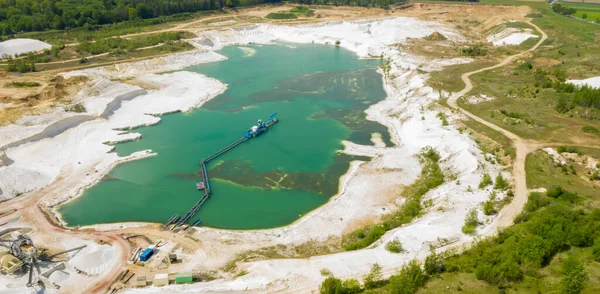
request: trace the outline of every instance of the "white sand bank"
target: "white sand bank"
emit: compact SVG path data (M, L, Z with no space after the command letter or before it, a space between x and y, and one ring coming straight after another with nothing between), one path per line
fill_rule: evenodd
M13 57L18 54L26 53L31 52L36 52L45 49L51 48L51 45L41 41L32 39L26 39L16 38L18 39L13 39L2 42L0 42L0 59L4 59L6 57Z
M492 42L494 46L514 45L518 45L530 38L538 38L538 36L532 33L532 31L528 29L507 28L502 31L498 33L491 35L487 37L488 42Z
M587 78L589 79L577 80L567 80L568 83L570 83L581 86L586 85L596 88L600 88L600 76L596 76L598 77Z

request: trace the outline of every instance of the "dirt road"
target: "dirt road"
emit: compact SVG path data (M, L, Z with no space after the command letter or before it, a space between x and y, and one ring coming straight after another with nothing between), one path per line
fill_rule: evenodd
M512 172L514 181L515 195L514 199L499 213L494 230L512 225L514 219L522 210L527 200L528 192L526 181L525 161L528 154L540 148L543 144L533 141L526 140L513 133L483 119L473 114L458 106L457 100L472 90L473 86L470 77L475 74L505 66L517 58L523 55L535 50L547 39L547 35L537 26L529 21L526 22L536 29L542 36L534 46L527 50L511 56L507 57L499 63L493 66L483 68L463 74L461 78L465 84L465 88L449 97L447 103L453 108L458 110L470 118L495 130L501 133L507 137L513 142L516 152L516 156L513 164L513 168Z

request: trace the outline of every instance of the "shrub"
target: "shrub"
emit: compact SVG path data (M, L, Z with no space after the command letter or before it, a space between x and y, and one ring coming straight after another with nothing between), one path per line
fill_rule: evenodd
M485 202L483 207L483 211L485 215L492 215L496 213L495 207L494 206L494 202L490 200L489 200Z
M382 281L381 266L379 266L376 262L372 267L369 273L364 278L364 285L366 289L371 289L379 287L384 281Z
M486 50L481 47L480 45L475 45L477 46L467 47L461 48L461 51L462 55L467 56L483 56L487 55L487 54Z
M476 208L472 208L467 214L466 218L465 219L465 223L463 227L462 228L462 232L466 234L471 234L475 233L475 229L479 223L477 212Z
M575 153L579 155L581 155L582 154L580 150L579 149L575 147L565 146L560 146L557 148L557 152L560 153Z
M341 293L342 289L342 282L340 279L333 277L329 277L323 281L319 289L320 293L323 294L337 294Z
M396 274L391 276L389 280L389 285L391 293L402 294L409 294L416 293L420 288L424 286L427 278L420 265L417 261L413 260L406 265Z
M592 251L594 258L595 261L600 262L600 237L599 237L594 240L594 243L592 247Z
M296 19L297 17L296 15L292 13L279 12L277 13L269 13L266 17L266 18L271 19Z
M486 173L484 173L481 181L479 185L479 188L482 189L489 185L493 184L492 180L490 175Z
M440 255L436 254L434 250L430 255L426 257L424 264L424 270L427 275L433 275L441 273L445 271L445 262L444 258Z
M340 40L337 40L335 43L336 46L340 46L341 42Z
M20 87L18 88L25 87L36 87L40 86L40 84L36 82L19 82L13 81L12 84L13 87Z
M509 188L509 184L507 180L502 177L503 176L499 173L496 178L495 181L494 189L505 190Z
M524 63L518 66L518 69L521 70L530 70L534 67L533 66L531 63L527 62Z
M576 193L573 193L565 190L560 186L555 186L547 191L546 195L549 197L555 198L559 198L563 200L565 200L571 203L579 202L580 198Z
M581 128L582 132L586 133L597 134L595 135L600 135L600 131L599 129L592 126L585 126Z
M358 280L354 279L351 279L343 281L342 286L342 292L340 293L347 294L354 294L359 293L362 291L361 286Z
M549 200L546 196L541 193L537 192L533 192L528 195L528 200L525 206L525 211L530 212L532 212L536 210L549 204Z
M395 238L387 243L385 247L389 252L395 253L399 253L403 251L403 248L401 242L397 239Z
M441 112L440 112L436 115L442 122L442 126L446 126L448 125L447 116L445 113Z
M559 293L564 294L576 294L581 293L587 282L589 278L584 268L582 263L573 256L569 256L563 263L563 277L560 284L560 289Z

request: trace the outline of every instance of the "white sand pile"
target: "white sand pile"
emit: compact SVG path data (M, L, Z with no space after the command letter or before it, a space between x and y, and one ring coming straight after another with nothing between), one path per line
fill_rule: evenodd
M4 59L6 57L12 57L18 54L26 53L31 52L36 52L45 49L51 48L52 46L44 42L38 40L30 39L12 39L0 43L0 59Z
M580 86L587 85L591 87L598 88L600 88L600 76L596 76L598 77L587 78L589 79L577 80L567 80L568 83L571 83Z
M518 45L530 38L537 38L539 37L531 32L533 31L529 29L507 28L496 34L489 35L487 38L488 42L492 42L494 46L514 45Z
M345 153L375 157L372 161L364 164L353 162L348 172L341 180L340 194L332 198L328 203L289 226L272 230L236 232L202 228L197 231L197 237L203 240L203 250L196 260L198 269L216 269L239 251L282 244L297 244L311 240L324 240L331 236L339 236L359 219L372 219L395 208L394 203L400 203L398 188L411 183L418 177L421 168L415 156L426 146L433 146L442 156L440 164L447 176L453 173L460 182L450 181L424 195L426 200L432 200L433 206L427 209L426 214L409 225L389 231L370 249L299 259L265 260L239 265L250 273L232 280L218 280L192 285L128 290L128 292L156 292L167 291L171 293L191 292L236 291L267 292L271 291L310 292L325 278L319 272L326 268L339 278L359 278L368 273L373 263L381 265L386 276L392 273L412 258L424 258L429 252L429 244L439 244L439 238L451 240L454 245L465 244L474 238L460 233L466 214L470 208L478 208L481 220L489 220L477 230L482 236L494 233L493 218L485 219L480 206L488 197L491 190L476 190L484 171L494 176L501 172L501 166L487 162L474 141L466 134L462 134L451 126L443 126L437 111L428 106L439 97L439 93L424 85L425 76L416 71L424 60L403 53L388 45L403 41L407 36L418 37L426 36L435 30L458 41L460 37L437 23L419 21L414 19L400 18L366 22L325 24L292 28L260 25L235 31L219 32L206 32L198 39L205 43L213 43L216 49L228 44L268 43L278 40L305 42L332 42L336 40L362 57L372 54L389 56L391 69L383 85L389 97L366 110L368 118L388 127L393 140L399 147L364 146L344 141ZM401 254L390 253L385 248L386 242L397 237L407 251ZM447 113L451 121L457 118L451 113Z
M116 262L117 253L113 247L106 245L100 245L93 243L91 243L74 257L68 261L69 265L90 275L97 275L102 273L113 266Z

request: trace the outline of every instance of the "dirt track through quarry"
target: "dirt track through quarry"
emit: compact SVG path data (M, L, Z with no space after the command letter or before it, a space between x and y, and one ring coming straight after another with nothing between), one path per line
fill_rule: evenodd
M501 133L512 141L516 150L516 156L513 165L513 173L515 193L515 197L499 214L495 228L500 229L511 225L514 219L522 210L527 200L528 192L526 181L525 161L528 154L540 148L543 144L526 140L513 133L483 119L473 114L458 106L457 100L472 90L473 86L470 77L475 74L498 68L506 65L521 56L537 49L547 38L547 34L530 21L525 21L530 25L536 29L542 36L534 46L527 50L514 55L509 56L496 65L480 69L462 74L461 78L465 84L465 88L449 97L447 103L453 108L458 110L462 113L478 122L487 126Z

